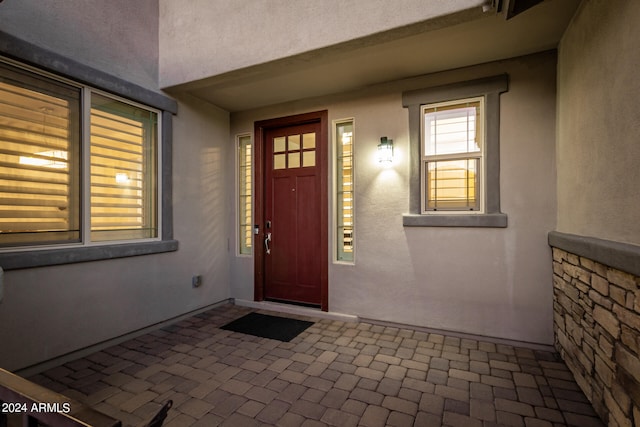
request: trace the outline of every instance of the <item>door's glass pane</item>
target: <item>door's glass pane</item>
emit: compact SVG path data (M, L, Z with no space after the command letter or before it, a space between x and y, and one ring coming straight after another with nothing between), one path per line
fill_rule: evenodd
M303 167L311 167L315 166L315 162L316 154L315 150L311 150L313 151L304 151L303 154Z
M315 133L306 133L308 134L303 134L303 141L302 148L305 149L312 149L316 147L316 137Z
M12 246L80 241L80 93L79 89L9 66L0 65L0 246Z
M300 167L300 152L295 152L293 153L289 153L288 156L289 156L288 161L288 167L291 168L296 168Z
M288 149L289 151L293 151L300 150L300 135L290 135L288 138Z
M286 151L286 137L276 137L278 138L274 138L273 143L274 141L274 152L282 152Z
M430 210L464 209L469 210L479 210L478 167L478 159L462 159L458 160L427 162L426 175L426 190L427 208Z
M286 154L275 154L274 157L274 169L285 169L286 167Z
M92 94L91 117L90 160L91 197L90 202L91 226L91 241L125 240L157 237L157 134L158 118L156 113L115 100L102 95Z

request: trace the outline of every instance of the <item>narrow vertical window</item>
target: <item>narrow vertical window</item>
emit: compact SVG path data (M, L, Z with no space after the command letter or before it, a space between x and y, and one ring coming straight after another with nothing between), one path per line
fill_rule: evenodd
M336 183L336 216L337 234L336 238L337 246L337 251L336 255L338 261L344 261L353 262L354 258L354 191L353 168L353 155L354 125L353 120L337 122L335 126Z
M248 135L242 135L238 137L238 228L239 254L251 254L252 248L252 152L251 137Z
M90 198L91 234L91 241L125 240L158 237L157 202L157 113L137 107L100 95L92 94L90 156L91 169L90 182L91 194Z

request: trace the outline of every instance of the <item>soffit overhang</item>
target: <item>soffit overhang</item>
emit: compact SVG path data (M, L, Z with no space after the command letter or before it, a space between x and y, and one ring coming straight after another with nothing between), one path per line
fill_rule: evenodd
M236 112L303 99L363 89L377 84L539 52L556 48L581 0L547 0L506 20L504 12L497 13L495 8L488 12L476 8L447 16L294 56L237 70L164 89L171 93L185 92L232 112Z

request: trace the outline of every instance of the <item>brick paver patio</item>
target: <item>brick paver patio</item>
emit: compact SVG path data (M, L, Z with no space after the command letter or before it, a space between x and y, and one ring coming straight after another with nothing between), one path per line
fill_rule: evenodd
M362 323L352 323L314 318L315 324L289 343L229 332L218 327L254 310L227 304L178 323L36 375L31 380L90 405L105 413L122 420L124 425L137 425L152 417L166 400L172 399L174 404L164 425L168 427L255 426L466 426L603 426L565 365L554 353L413 330ZM306 317L282 315L310 320Z

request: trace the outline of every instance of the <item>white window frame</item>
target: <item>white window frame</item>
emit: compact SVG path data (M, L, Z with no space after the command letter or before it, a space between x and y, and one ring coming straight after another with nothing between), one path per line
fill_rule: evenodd
M83 97L82 114L83 118L82 127L82 146L83 174L82 178L83 192L83 224L84 246L100 246L118 244L133 242L149 242L160 241L162 237L162 216L161 197L163 193L161 176L162 172L162 122L163 116L160 110L110 94L104 91L87 86L83 86ZM97 241L93 243L90 239L91 230L90 193L90 133L91 99L91 94L96 94L139 108L155 113L157 115L156 162L155 168L156 172L155 180L156 184L155 200L156 208L156 218L157 228L156 237L150 238L145 238L121 240Z
M420 127L422 161L421 162L421 185L423 189L421 192L421 213L426 215L469 214L484 214L485 205L484 201L485 197L485 143L486 135L484 97L479 97L465 98L442 102L426 104L421 106L421 129ZM430 155L426 153L426 139L425 118L426 110L443 107L468 103L479 102L480 106L480 131L479 135L480 143L480 152L469 152L435 155ZM473 210L461 208L428 209L427 204L427 163L437 161L462 160L467 160L470 159L478 159L478 169L476 178L478 183L477 192L478 202L479 208Z
M349 118L337 119L332 121L333 177L333 192L332 197L333 207L333 219L334 223L333 232L333 262L337 264L344 264L351 265L355 264L356 256L356 232L355 221L356 204L355 189L356 185L355 168L355 148L356 132L355 119L351 117ZM352 127L351 146L351 165L352 177L351 175L352 197L351 203L352 209L352 246L351 259L339 259L339 246L341 242L339 235L339 227L340 223L339 218L340 213L338 209L340 193L338 188L340 169L339 171L338 147L341 142L337 139L338 126L346 123L350 123Z
M254 178L254 143L252 133L241 133L236 135L235 140L235 163L236 167L235 180L236 198L237 214L235 215L236 225L236 256L243 257L252 257L254 249L252 244L248 253L242 253L242 226L240 216L241 190L240 168L241 144L243 138L249 138L248 144L251 148L251 163L250 167L252 179L251 186L251 192L250 196L251 200L251 219L250 224L252 231L254 220L253 203L255 187Z
M507 227L507 215L500 211L500 94L508 91L509 78L507 74L499 75L403 92L402 97L403 107L407 108L409 117L410 168L409 187L409 212L403 215L403 226L408 227L481 227L502 228ZM448 211L438 214L423 211L423 199L424 183L422 171L423 151L422 125L424 105L476 97L484 97L485 126L484 159L482 166L483 176L481 199L482 212L464 211Z

